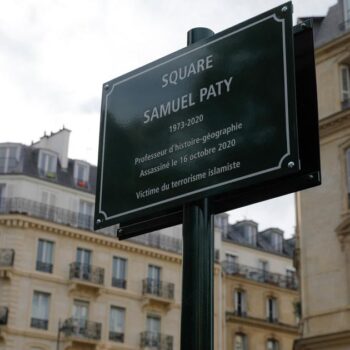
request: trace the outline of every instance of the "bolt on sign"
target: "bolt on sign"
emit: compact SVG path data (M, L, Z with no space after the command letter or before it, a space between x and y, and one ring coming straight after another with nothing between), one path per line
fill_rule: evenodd
M104 84L102 98L98 170L95 217L95 229L118 223L122 226L179 211L184 203L205 197L214 199L226 193L236 193L241 190L295 175L301 170L298 142L292 16L292 3L288 3L217 34Z

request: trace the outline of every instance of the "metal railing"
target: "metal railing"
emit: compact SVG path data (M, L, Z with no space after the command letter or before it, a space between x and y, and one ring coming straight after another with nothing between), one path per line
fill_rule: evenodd
M155 279L147 278L143 280L143 294L149 294L157 296L163 298L171 300L174 299L174 285L173 283L169 283L157 280Z
M291 289L296 290L298 289L298 284L297 280L295 276L289 276L283 275L276 273L272 273L264 270L226 261L222 261L222 266L225 273L229 275L233 275L246 278L252 280L263 283L267 283L275 285L279 287Z
M72 279L77 279L81 280L100 285L104 285L104 269L99 267L97 267L87 264L85 264L77 262L74 262L70 264L70 269L69 278Z
M22 214L68 226L79 228L91 231L93 231L93 215L87 215L77 212L54 206L24 198L15 197L13 198L0 198L0 214ZM110 236L116 236L117 230L117 226L113 226L98 232Z
M172 350L173 348L173 337L168 335L164 335L160 333L147 331L141 333L141 348L147 348L149 347L153 349L153 348L159 350Z
M114 332L110 331L109 334L109 340L117 342L124 342L124 333L116 332Z
M48 320L46 319L31 318L31 327L34 328L47 330L48 328Z
M0 325L7 325L8 320L8 316L9 310L8 312L8 307L2 306L0 306Z
M123 288L121 289L126 289L127 285L127 281L125 279L115 278L117 277L112 277L112 286L114 287Z
M53 265L52 263L48 263L40 261L36 261L36 270L39 271L48 273L52 273L53 269Z
M82 319L72 318L68 318L70 319L65 320L62 325L61 330L66 337L79 337L94 340L101 340L101 327L102 329L101 323L99 323Z
M9 267L13 266L14 262L15 253L14 249L9 249L1 248L0 251L0 267Z

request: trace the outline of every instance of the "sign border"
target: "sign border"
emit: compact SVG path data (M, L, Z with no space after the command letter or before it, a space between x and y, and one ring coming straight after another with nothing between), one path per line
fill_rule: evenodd
M179 199L183 198L240 181L281 169L283 161L289 156L291 151L290 140L290 122L288 98L288 80L287 63L285 18L277 18L276 12L248 24L238 29L222 35L215 39L209 39L208 42L181 53L174 56L151 67L142 69L129 76L123 78L114 83L105 97L103 113L103 136L101 160L101 176L99 188L98 215L103 216L105 220L114 220L120 217L145 210L162 204L174 202ZM222 182L200 188L196 190L177 195L160 201L109 216L106 212L102 210L102 205L104 164L105 156L104 158L105 149L106 125L108 110L108 99L116 87L130 80L155 69L172 61L174 61L193 52L213 44L219 41L227 38L270 19L272 19L281 24L282 43L283 51L283 64L284 86L284 96L285 116L286 126L285 130L287 145L286 152L279 161L278 165L272 168L266 169ZM299 171L299 163L294 165ZM279 7L271 11L281 9ZM233 30L234 27L225 31Z

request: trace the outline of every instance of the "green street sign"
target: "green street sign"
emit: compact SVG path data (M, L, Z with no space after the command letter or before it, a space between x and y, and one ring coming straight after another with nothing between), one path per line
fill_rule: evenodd
M118 223L129 223L168 213L179 208L186 202L205 197L213 198L221 194L295 174L300 170L296 108L292 16L292 4L289 3L240 24L104 84L102 99L99 154L95 217L95 229Z

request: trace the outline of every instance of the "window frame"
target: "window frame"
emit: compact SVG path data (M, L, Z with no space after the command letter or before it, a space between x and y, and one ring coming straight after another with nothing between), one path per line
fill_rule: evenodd
M86 162L76 160L74 163L74 172L73 174L75 185L82 188L88 188L89 177L90 173L90 164ZM82 178L79 177L79 168L83 169L83 174Z
M119 288L126 289L127 285L127 269L128 259L120 256L113 256L112 261L112 286L115 287ZM121 264L116 264L114 263L119 261L122 262L124 267L123 268L123 276L119 276L118 272L121 270L117 266Z
M39 173L41 176L45 176L49 178L56 178L57 174L57 168L58 156L56 153L49 150L40 149L39 151L38 162L38 169ZM51 165L50 163L50 158L52 161Z
M30 327L38 329L47 330L49 329L50 309L51 303L51 293L46 292L44 291L34 290L32 294L31 319L30 317ZM43 312L35 308L40 307L41 306L36 305L35 300L36 294L38 297L40 301L40 296L42 297L46 297L47 299L47 310L44 310L44 314L46 314L46 318L42 318L37 315ZM41 321L41 325L40 322L36 323L37 321ZM39 300L37 304L40 304Z
M3 173L8 173L11 171L16 169L20 160L21 152L21 146L17 144L13 144L9 143L7 144L3 144L0 146L0 150L5 150L4 165L3 169ZM10 164L9 160L14 157L10 157L11 149L15 149L15 157L16 165L13 167L10 166ZM0 170L1 172L1 167Z
M38 271L48 273L53 273L54 261L54 256L55 242L44 238L39 238L38 241L37 245L36 266L36 271ZM50 261L44 261L43 256L39 257L40 249L41 244L43 244L45 248L46 246L47 245L51 245L51 252ZM43 249L44 252L47 249ZM46 255L48 254L44 254L44 258Z
M110 305L109 316L109 321L108 325L109 333L109 340L111 340L117 342L124 343L125 339L126 319L126 308L114 305ZM112 329L111 325L112 317L112 310L122 312L122 321L123 319L122 326L122 331L119 331L117 326L117 329Z

